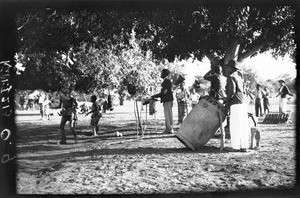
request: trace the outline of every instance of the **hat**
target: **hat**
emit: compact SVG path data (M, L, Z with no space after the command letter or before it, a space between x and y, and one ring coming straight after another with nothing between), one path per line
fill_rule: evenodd
M285 81L281 79L277 81L279 82L280 84L280 82L285 83Z
M227 64L224 66L230 67L236 70L238 70L238 68L236 66L236 62L235 61L231 59L232 60L229 60Z

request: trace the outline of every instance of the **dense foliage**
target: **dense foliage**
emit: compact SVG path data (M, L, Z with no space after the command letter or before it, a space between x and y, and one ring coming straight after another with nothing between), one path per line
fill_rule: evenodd
M139 92L143 92L153 85L157 85L159 77L159 72L162 67L167 67L176 72L180 70L180 66L176 67L169 65L175 60L181 60L193 57L201 61L205 56L213 63L224 64L231 58L240 61L271 49L274 57L282 56L288 53L293 56L295 52L294 28L295 12L292 7L286 6L251 7L247 6L243 7L230 6L216 7L209 7L199 6L192 9L188 8L137 10L126 10L100 9L78 10L74 11L66 10L44 9L19 12L17 19L19 44L17 58L18 62L22 63L26 70L18 76L19 89L30 89L59 90L66 84L70 84L80 91L89 92L102 89L104 87L117 88L122 94L126 87L122 84L123 80L129 78L137 84Z

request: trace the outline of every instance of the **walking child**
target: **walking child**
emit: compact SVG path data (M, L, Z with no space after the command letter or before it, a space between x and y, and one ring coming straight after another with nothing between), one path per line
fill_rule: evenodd
M43 102L45 119L50 120L50 113L49 110L50 112L50 108L51 100L50 102L48 94L46 94L45 99L45 101Z
M95 95L92 95L91 97L92 107L91 112L90 110L87 114L86 112L86 116L90 114L91 113L92 113L91 118L91 123L90 123L92 127L92 131L94 134L94 136L97 136L98 130L98 123L100 119L102 116L101 112L100 111L101 109L98 103L96 102L97 98Z

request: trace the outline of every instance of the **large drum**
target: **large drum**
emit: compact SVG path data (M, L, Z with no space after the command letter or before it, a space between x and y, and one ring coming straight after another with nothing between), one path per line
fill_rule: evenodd
M220 117L222 122L221 123L225 120L226 114L225 108L216 100L208 96L205 96L199 100L198 104L193 108L184 120L178 131L175 135L184 145L193 150L197 150L208 142L214 135L220 126Z

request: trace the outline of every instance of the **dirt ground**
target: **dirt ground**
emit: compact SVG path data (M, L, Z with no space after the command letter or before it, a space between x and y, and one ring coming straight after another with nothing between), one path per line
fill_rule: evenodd
M37 112L18 112L16 119L18 131L17 148L17 162L18 166L16 190L17 194L114 194L159 194L217 192L225 192L250 190L250 192L266 189L270 190L293 189L296 183L296 136L295 105L288 105L291 117L287 124L263 124L260 117L258 127L261 133L261 147L256 150L250 150L246 153L223 151L219 149L219 140L215 138L211 139L205 146L197 151L192 151L184 146L173 134L163 134L164 124L161 104L157 104L157 117L147 115L147 128L144 136L136 135L136 124L133 109L133 103L128 102L123 106L117 106L114 110L104 114L100 121L100 133L97 137L93 137L89 126L90 118L80 114L77 130L79 140L76 145L67 126L67 145L57 145L60 136L59 125L60 118L54 111L50 121L41 120ZM177 122L177 108L173 107L175 120ZM230 147L230 138L225 141L226 147ZM122 138L115 135L117 131L123 134ZM146 113L144 108L143 115L144 121ZM177 124L175 131L180 127Z

